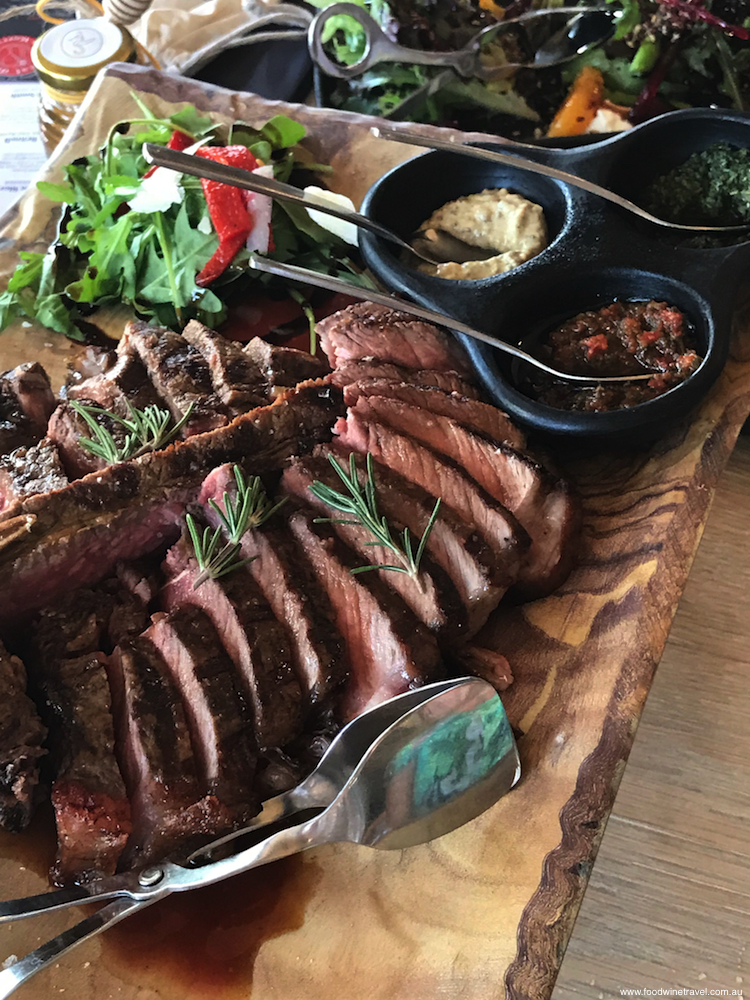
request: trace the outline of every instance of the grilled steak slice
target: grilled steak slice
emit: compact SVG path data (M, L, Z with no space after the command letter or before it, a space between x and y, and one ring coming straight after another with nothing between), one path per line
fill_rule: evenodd
M56 773L51 795L57 830L57 856L51 872L51 881L58 886L114 874L131 831L130 805L114 751L115 742L110 691L102 653L93 653L78 657L42 656L34 662L35 679L42 689L46 703L50 750Z
M62 394L63 398L74 398L77 389L83 382L104 374L116 365L118 358L116 350L108 350L98 346L89 345L77 352L72 360L68 364L68 369L64 388Z
M181 336L165 328L152 326L139 321L130 322L117 350L120 355L135 352L141 359L156 390L171 412L175 420L179 420L192 404L193 410L183 430L183 436L199 434L227 424L231 417L229 411L214 393L210 369L203 356Z
M349 406L355 406L360 397L374 398L371 405L378 406L378 400L384 398L424 409L437 415L447 417L475 432L485 435L494 441L506 443L517 449L524 449L526 444L524 435L501 410L483 402L462 396L457 393L447 393L435 387L422 387L407 383L383 379L370 378L345 386L344 401Z
M427 554L421 561L418 575L413 577L406 573L383 570L376 571L382 582L398 593L417 618L442 640L454 645L462 639L466 631L467 615L458 593L449 576ZM316 510L321 517L342 517L312 494L310 487L316 480L336 490L342 490L342 482L326 458L307 457L298 459L284 472L281 485L282 491L296 497ZM371 544L374 540L372 534L363 526L335 521L332 528L338 536L358 557L361 567L372 564L389 565L398 564L393 552L384 546ZM389 522L394 539L399 539L406 524L397 516ZM364 463L360 462L360 482L365 483ZM415 552L419 544L419 536L413 539Z
M341 713L345 721L391 697L435 679L443 670L435 637L417 619L401 599L373 575L365 582L362 576L350 574L358 561L327 526L315 524L313 511L300 509L290 513L289 528L310 561L319 583L325 590L333 606L337 627L345 642L351 671L342 700Z
M91 439L94 433L83 417L78 414L68 402L63 402L56 409L49 420L48 431L49 439L54 443L67 477L72 481L107 467L106 461L87 450L81 443L82 439ZM118 422L103 414L96 414L92 418L110 433L118 445L124 445L127 431ZM76 401L83 405L100 405L93 400L80 396Z
M304 381L319 378L328 373L330 369L323 359L295 349L273 345L260 338L252 338L242 350L258 369L267 387L266 391L270 397L286 388L293 387Z
M49 377L43 367L37 361L20 365L2 376L2 381L15 396L22 411L40 436L44 433L48 420L57 403L51 388Z
M241 676L254 717L256 738L261 749L271 746L284 746L297 736L302 728L301 693L292 664L292 655L287 636L249 572L243 567L217 580L209 579L194 589L194 584L200 571L184 540L168 550L165 567L169 579L161 597L166 609L195 606L205 612L215 627L227 652Z
M228 462L242 461L249 474L281 468L289 457L328 437L341 401L337 389L314 382L282 397L273 404L239 417L227 427L85 477L56 492L27 498L0 513L0 629L14 625L71 589L103 579L122 558L136 558L148 552L163 550L178 537L185 504L194 499L208 470Z
M39 778L39 760L47 752L41 747L47 731L40 721L34 703L26 694L26 673L23 663L18 657L9 655L4 646L0 644L0 760L0 827L13 832L19 832L27 826L32 814L34 794Z
M95 372L89 379L72 381L66 386L66 399L73 399L91 403L125 417L129 415L128 404L140 410L150 405L159 405L161 401L159 396L149 379L145 366L133 349L127 350L124 345L114 357L114 364L109 364L104 371Z
M121 869L181 854L232 827L231 817L214 796L203 795L180 695L159 652L147 639L140 637L117 647L106 663L111 688L118 759L131 804L133 830L120 863Z
M498 579L505 579L507 587L514 582L529 545L528 535L511 513L456 466L409 437L399 434L382 424L366 423L355 410L350 410L347 418L337 421L335 431L344 447L365 454L369 452L379 462L419 485L435 498L439 497L469 524L476 529L487 542L495 556Z
M372 396L359 398L354 411L364 420L379 422L415 439L456 462L488 493L510 510L530 536L531 546L518 578L518 586L527 597L539 597L548 594L563 582L572 567L574 544L579 522L578 508L567 485L554 477L527 455L505 444L474 433L452 419L411 406L398 400Z
M368 302L357 302L317 323L317 331L333 369L350 362L373 358L409 368L454 371L469 378L471 371L468 360L452 336L432 325L416 318L410 314Z
M509 662L503 655L493 650L475 645L469 645L461 650L457 656L463 670L486 680L494 686L498 691L505 690L514 680Z
M0 453L5 454L20 447L31 445L39 441L45 433L48 419L56 404L46 372L39 363L27 363L0 375Z
M463 603L467 618L466 636L474 635L486 622L517 574L525 548L511 540L507 557L502 564L502 571L498 571L498 561L484 538L446 503L442 503L427 542L426 550L432 558L450 577ZM436 498L420 486L380 463L376 463L379 507L388 519L405 524L416 538L421 538L430 520ZM340 444L319 445L314 454L326 456L332 453L343 465L349 462L349 451Z
M184 607L156 617L154 623L144 634L159 650L175 684L181 695L196 757L198 774L205 792L215 795L238 825L248 821L258 810L253 788L257 757L252 717L240 691L240 678L233 664L221 646L221 642L209 618L197 607Z
M438 388L450 393L454 392L466 399L481 399L479 391L455 371L428 369L411 369L403 366L366 358L358 361L347 362L335 369L330 376L331 383L341 387L371 379L382 379L397 383L406 383L417 387Z
M57 449L50 439L46 437L36 444L20 447L0 458L0 512L14 503L36 494L45 493L64 488L69 483L62 467Z
M267 380L257 363L235 342L229 340L195 320L191 320L186 326L182 334L185 340L200 353L209 367L214 391L223 404L235 415L267 403Z

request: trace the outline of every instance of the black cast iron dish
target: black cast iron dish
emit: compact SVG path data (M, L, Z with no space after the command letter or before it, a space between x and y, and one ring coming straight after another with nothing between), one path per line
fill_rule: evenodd
M546 433L631 442L650 440L694 408L720 374L728 357L732 311L743 276L750 273L750 237L739 245L699 249L689 245L690 235L650 225L588 193L528 171L477 160L459 153L426 152L391 170L369 190L361 211L408 238L441 204L483 189L505 187L543 205L549 230L550 244L542 253L505 274L477 280L447 280L423 274L403 264L385 242L364 231L359 239L366 264L386 286L425 306L433 308L534 353L534 344L564 321L581 312L598 309L617 299L664 301L682 310L691 325L694 346L705 361L691 377L662 395L632 407L604 412L571 412L535 401L517 389L519 370L489 346L459 335L486 390L498 405L522 423ZM624 133L574 148L518 147L505 143L497 147L590 179L640 204L650 181L683 163L691 154L719 142L750 148L750 114L690 108L663 116Z

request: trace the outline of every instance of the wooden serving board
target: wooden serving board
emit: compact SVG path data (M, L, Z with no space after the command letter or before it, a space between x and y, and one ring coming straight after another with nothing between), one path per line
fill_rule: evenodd
M17 993L28 1000L66 993L81 1000L430 1000L443 996L456 1000L546 1000L549 996L633 740L638 720L701 534L716 483L750 407L750 312L736 315L731 361L699 412L648 450L637 454L574 454L557 447L553 458L581 490L586 518L577 568L563 588L546 600L498 611L479 639L509 657L517 680L502 698L517 730L524 772L520 785L475 822L431 844L392 854L345 845L320 849L209 889L169 899L78 949ZM48 165L45 175L55 177L60 164L97 148L111 123L134 113L129 91L136 89L156 112L187 101L226 120L240 118L257 124L280 110L300 119L310 130L305 145L315 160L333 164L332 186L359 202L372 181L416 150L372 139L367 118L269 102L122 64L106 72L82 109L71 136ZM5 897L43 891L53 846L49 816L41 815L26 835L0 835L0 884ZM10 272L18 249L50 239L50 205L33 192L22 201L18 213L3 220L0 271ZM0 337L0 367L37 357L61 377L69 345L46 331L19 325ZM81 913L50 916L0 929L0 961L26 952L79 918Z

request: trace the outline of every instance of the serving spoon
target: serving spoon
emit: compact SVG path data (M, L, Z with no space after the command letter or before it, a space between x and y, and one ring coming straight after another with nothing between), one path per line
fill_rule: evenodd
M398 62L446 68L464 77L474 77L487 81L504 78L521 68L539 69L558 65L574 58L591 47L604 41L613 34L622 11L607 5L597 5L586 8L567 6L529 11L517 17L492 24L480 30L461 49L450 51L433 51L409 48L392 41L365 8L349 2L337 2L320 11L309 26L308 45L311 58L327 76L349 80L384 62ZM482 47L493 41L506 27L529 24L565 16L565 24L537 49L532 61L494 65L482 59ZM365 45L363 55L353 64L342 64L331 59L325 49L326 31L331 21L344 15L356 21L364 31Z
M279 831L234 854L202 864L166 862L62 890L0 903L0 922L7 922L85 903L112 900L100 910L0 972L0 1000L9 997L17 987L78 944L174 892L207 886L251 869L325 843L349 842L386 850L400 849L429 841L459 827L485 811L516 784L520 776L520 762L512 731L499 696L491 685L479 678L465 678L397 697L375 725L367 713L351 723L347 739L332 743L326 755L329 775L336 775L340 761L345 778L332 781L330 797L318 797L317 815ZM192 857L206 860L225 840L209 845ZM362 729L364 733L352 736L354 729Z
M444 230L434 230L436 238L425 243L420 241L418 249L383 225L353 210L335 204L313 193L306 193L293 186L241 168L230 166L155 144L143 145L143 154L146 160L154 165L201 178L225 183L330 215L366 230L396 245L401 249L432 265L486 259L497 254L497 249L470 245Z
M251 254L249 263L253 268L282 278L320 287L366 301L371 301L397 311L408 313L429 322L469 336L536 368L558 379L588 385L604 383L619 383L652 379L659 372L650 370L643 374L601 377L590 375L580 375L564 372L551 367L518 347L469 326L454 318L374 289L361 287L332 276L296 266L271 260L256 254Z
M583 190L607 201L650 223L668 229L690 232L731 233L747 232L750 227L750 223L727 226L690 225L671 222L653 215L633 202L593 182L579 176L529 159L520 154L511 154L470 145L459 138L445 140L432 136L426 136L417 131L401 126L396 127L385 124L378 124L370 128L371 135L385 140L468 156L524 170L552 178ZM497 135L492 141L512 148L516 144Z

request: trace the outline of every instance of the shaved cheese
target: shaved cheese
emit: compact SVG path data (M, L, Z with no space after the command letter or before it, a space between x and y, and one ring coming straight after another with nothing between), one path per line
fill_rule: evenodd
M358 229L354 224L312 209L308 208L308 213L311 219L320 226L353 246L358 246ZM352 211L356 211L353 202L346 196L314 186L307 186L303 192L306 196L311 197L319 202Z

